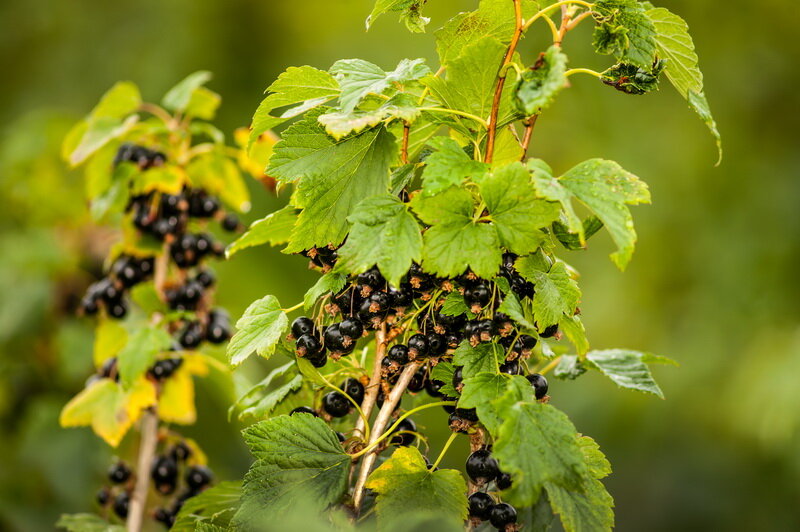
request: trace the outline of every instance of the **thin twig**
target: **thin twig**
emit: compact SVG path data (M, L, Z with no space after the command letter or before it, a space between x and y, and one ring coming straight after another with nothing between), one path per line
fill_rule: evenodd
M385 401L373 425L369 444L374 443L383 433L390 419L409 383L422 363L414 361L408 364L404 369ZM379 454L374 450L363 457L357 481L354 490L353 497L354 513L358 515L363 498L364 487L372 467Z
M143 413L140 428L141 435L137 465L137 473L135 486L130 499L127 526L128 532L141 532L146 507L150 476L149 472L155 455L159 419L154 406Z
M364 437L366 427L366 423L369 419L377 399L380 385L382 362L386 347L386 325L382 324L375 334L376 346L376 352L372 376L366 389L364 398L361 406L364 417L359 418L354 429L353 435L357 437Z
M514 4L515 18L515 30L499 71L497 83L495 90L488 126L487 142L484 162L491 163L493 158L494 148L497 131L497 124L500 104L507 74L507 67L512 60L523 31L523 22L522 15L521 0L512 0Z
M410 126L408 122L404 122L403 127L403 134L401 146L401 164L408 164L409 160L409 156L408 152L410 131Z
M532 133L539 116L538 113L531 116L525 123L525 130L522 142L521 141L522 153L521 161L525 161L532 136Z

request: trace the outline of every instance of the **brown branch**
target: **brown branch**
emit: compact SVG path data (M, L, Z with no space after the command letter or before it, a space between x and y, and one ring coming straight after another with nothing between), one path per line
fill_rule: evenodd
M386 325L385 323L375 332L376 346L376 354L374 362L373 372L368 385L366 389L364 398L361 406L364 417L360 416L356 424L353 435L359 437L363 437L365 433L365 420L369 419L378 396L380 386L382 361L386 350Z
M134 489L131 496L126 529L130 532L141 532L146 507L150 476L149 472L155 455L159 419L154 406L143 413L140 428L141 435L137 465L137 475Z
M387 396L373 425L369 444L374 443L382 434L386 428L409 383L422 364L417 361L408 364L403 370L392 390ZM363 457L353 496L354 514L358 515L363 498L364 487L371 469L379 453L376 448Z
M512 38L500 69L494 95L488 127L486 154L483 161L490 164L492 161L497 131L497 123L500 104L505 83L507 66L511 63L523 31L523 22L522 15L521 0L512 0L514 4L515 16L515 29Z
M521 161L525 161L532 136L533 130L537 121L539 116L538 114L533 114L525 123L525 130L523 138L521 143L522 151Z
M401 164L409 164L409 156L408 152L410 131L410 126L408 122L404 122L403 128L403 132L401 148Z

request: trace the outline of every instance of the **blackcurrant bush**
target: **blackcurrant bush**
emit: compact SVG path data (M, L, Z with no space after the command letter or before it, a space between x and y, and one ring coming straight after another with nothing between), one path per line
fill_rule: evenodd
M239 220L237 216L233 214L227 214L223 219L221 223L221 227L226 231L232 232L237 230L239 227Z
M346 318L339 323L339 329L342 334L354 342L362 336L364 330L362 322L356 318Z
M476 492L468 497L469 516L476 519L485 520L489 518L489 511L494 504L494 500L489 494L482 492Z
M315 330L315 326L313 320L307 317L299 317L294 320L291 326L291 330L292 334L295 338L299 338L301 336L309 334L314 334Z
M408 446L412 444L416 438L416 434L417 428L415 422L409 418L405 418L396 427L393 432L398 434L392 437L391 442L392 444L402 446Z
M348 414L352 405L346 396L336 391L332 391L324 396L322 402L322 409L328 414L333 417L343 417Z
M414 356L416 358L426 358L429 354L429 346L427 337L422 334L415 334L409 338L408 343L409 354Z
M187 469L185 475L185 480L188 487L192 490L197 491L202 489L208 485L213 480L213 474L208 467L200 465L196 465Z
M403 366L409 362L409 350L407 346L400 344L396 344L389 349L387 354L387 358L392 362L399 366Z
M299 413L304 413L313 415L314 417L318 417L318 415L312 408L305 406L301 406L294 409L290 412L290 416Z
M119 518L123 519L127 518L129 506L129 500L130 498L128 492L121 492L115 497L113 505L113 509L115 513Z
M510 474L500 471L495 481L496 486L498 490L505 490L511 487L512 483L512 479Z
M360 381L354 378L348 378L341 384L340 389L343 391L354 401L359 404L363 401L364 396L365 392L364 387Z
M529 375L526 377L533 387L536 399L541 399L547 395L549 387L547 379L543 375L536 373Z
M129 479L131 475L131 470L125 463L119 462L110 467L108 471L108 477L110 481L114 484L120 484L125 482Z
M500 503L491 507L489 514L489 522L495 527L500 530L505 530L506 526L517 522L517 513L514 507L507 503Z

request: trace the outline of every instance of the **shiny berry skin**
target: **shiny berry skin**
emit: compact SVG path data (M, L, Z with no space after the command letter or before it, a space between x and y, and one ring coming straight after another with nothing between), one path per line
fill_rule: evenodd
M392 362L400 366L406 365L409 361L409 350L407 346L400 344L396 344L390 348L387 354L387 358Z
M446 338L444 335L436 333L429 333L426 338L428 343L429 351L430 356L438 356L443 355L446 351L448 347L448 343Z
M558 325L556 324L554 325L548 326L544 331L540 333L540 337L545 338L549 338L555 336L558 331Z
M120 462L111 466L108 471L108 475L109 481L115 484L120 484L126 482L130 478L131 474L131 470L125 463Z
M193 321L187 323L184 327L180 335L178 340L181 346L186 349L192 349L200 345L203 339L203 332L199 322Z
M522 354L530 354L530 351L535 347L537 343L537 339L529 335L524 334L519 336L519 337L513 346L513 351Z
M304 335L313 334L316 330L314 323L310 318L306 317L297 317L293 322L291 326L291 330L292 334L296 339Z
M363 400L365 392L364 387L361 382L354 378L349 378L340 385L340 389L352 399L357 403L360 404Z
M237 216L233 214L228 214L222 219L221 226L225 231L232 232L237 230L239 226L239 220Z
M323 345L317 337L310 334L306 334L297 338L296 343L296 348L299 355L306 357L312 357L324 351Z
M411 288L407 286L401 285L400 289L390 288L389 292L388 292L391 298L393 307L400 308L404 308L410 306L413 302L414 297Z
M477 308L479 309L485 306L491 300L491 289L485 284L479 283L466 287L464 293L464 299L466 304L471 308Z
M414 393L419 392L424 389L427 380L425 370L421 369L414 374L411 379L407 387L408 391Z
M168 528L172 527L174 523L175 519L175 514L174 514L165 508L158 508L154 510L153 518L158 522L163 524Z
M416 435L412 434L418 430L415 423L411 418L406 418L401 421L393 432L398 433L403 432L403 434L398 434L391 438L391 444L402 446L409 446L416 440Z
M444 382L437 380L428 379L425 383L425 388L428 394L432 397L444 397L440 390L445 384Z
M494 500L489 494L482 492L476 492L468 497L469 517L476 518L482 520L488 519L491 507L494 506Z
M348 398L344 395L336 391L332 391L325 395L322 400L322 409L328 414L333 417L344 417L350 412L351 404Z
M345 345L346 341L343 334L341 332L338 324L333 324L326 328L323 335L325 348L333 352L344 352L347 348Z
M536 399L541 399L547 395L549 387L547 379L543 375L536 373L529 375L526 377L533 387Z
M116 319L120 319L124 318L127 314L128 310L127 305L122 301L111 305L107 306L107 312L110 317Z
M350 338L354 342L362 336L364 330L362 322L356 318L346 318L341 322L339 324L339 329L343 336Z
M111 493L108 487L102 487L96 494L95 498L97 503L101 506L105 507L109 502L111 497Z
M492 525L493 526L500 530L504 530L506 526L517 522L517 513L515 508L509 504L505 503L500 503L491 507L489 511L489 520Z
M195 281L205 288L209 288L211 286L215 283L215 278L213 274L212 274L210 270L203 270L199 272L195 277Z
M514 360L505 362L499 366L499 371L502 373L512 375L516 375L520 374L520 368L519 359Z
M452 379L452 383L454 388L458 389L459 385L461 385L463 381L463 366L457 366L453 374Z
M456 408L455 413L461 418L471 422L475 422L479 421L476 409L475 408L467 409L460 408Z
M157 361L150 370L149 373L152 377L158 381L163 381L170 377L174 372L182 363L182 359L166 359Z
M305 356L305 359L309 361L315 368L321 368L325 366L327 362L328 358L326 353L324 349L315 353L311 353Z
M415 334L409 338L408 343L409 352L414 352L417 358L423 358L428 356L429 352L429 347L428 340L426 336L422 334Z
M466 462L465 468L468 475L473 481L479 484L489 482L495 479L499 473L499 467L496 459L492 457L491 452L485 449L480 449L473 452L468 458Z
M164 494L168 494L174 491L177 482L178 468L176 461L172 457L166 456L160 456L155 460L151 470L151 477L155 484L158 491Z
M177 461L184 461L192 455L192 452L190 448L187 444L183 442L179 442L174 446L170 452L170 456Z
M122 519L127 518L129 506L129 502L130 498L128 492L120 492L115 498L113 504L113 509L115 514Z
M84 296L81 300L80 304L80 308L83 313L84 314L89 316L97 314L99 307L97 300L93 297L88 296Z
M370 288L377 289L385 284L385 280L377 268L373 268L356 276L356 281L359 286L369 286Z
M505 490L511 487L512 483L512 479L510 474L501 471L498 475L495 481L496 486L498 490Z
M304 413L313 415L314 417L318 417L318 415L312 408L305 406L301 406L292 410L289 414L289 415L293 415L299 413Z
M213 311L210 315L210 319L206 331L206 339L213 344L221 344L228 340L232 336L229 320L229 318L225 315L214 314L219 311Z
M185 480L188 487L193 490L197 491L207 486L213 480L213 474L209 468L201 465L197 465L188 468L185 474Z

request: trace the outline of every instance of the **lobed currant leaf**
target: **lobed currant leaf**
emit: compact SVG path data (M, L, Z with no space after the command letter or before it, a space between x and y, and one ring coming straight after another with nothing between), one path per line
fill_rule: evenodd
M597 24L594 31L593 43L597 52L603 54L614 55L618 62L624 62L641 67L648 68L652 66L656 53L656 31L653 23L647 15L644 5L638 0L598 0L593 6L593 12Z
M222 530L227 530L233 516L239 506L239 502L242 492L242 486L240 482L223 481L186 500L176 518L175 522L169 529L173 532L192 532L201 524L223 527Z
M172 344L172 338L166 331L159 327L151 326L144 326L133 332L125 345L119 352L117 358L120 381L125 388L129 388L144 375L148 368L152 366L159 353L168 350Z
M268 358L273 354L283 332L288 327L288 318L282 309L277 299L273 295L269 295L252 303L236 323L236 331L228 344L227 352L232 366L238 366L255 351L260 356Z
M425 59L403 59L393 71L387 72L376 65L367 61L359 59L338 60L330 69L330 72L338 82L341 89L339 99L341 111L347 113L352 112L361 101L368 95L380 95L395 84L401 84L420 79L430 73L430 68L425 65Z
M482 373L499 373L499 365L505 358L505 350L498 344L489 342L485 343L481 343L474 347L470 344L468 340L463 340L453 354L453 365L463 367L463 375L465 379Z
M528 116L535 114L548 107L555 97L557 93L567 85L566 69L567 65L567 57L561 50L560 46L553 45L544 53L532 68L525 71L520 78L516 93L517 103L524 114Z
M274 246L287 243L297 218L297 211L291 206L287 206L253 222L245 233L227 247L225 256L229 258L240 251L250 247L266 244Z
M476 161L466 154L463 148L454 139L443 136L436 136L427 145L436 150L425 159L425 167L422 174L423 183L422 194L426 196L431 196L442 192L452 186L459 186L469 177L475 182L479 182L489 172L489 165L480 161Z
M588 351L585 361L589 367L600 371L607 376L620 387L653 394L663 399L663 392L653 378L647 363L649 361L662 362L671 360L661 357L653 358L648 354L630 350L618 349Z

